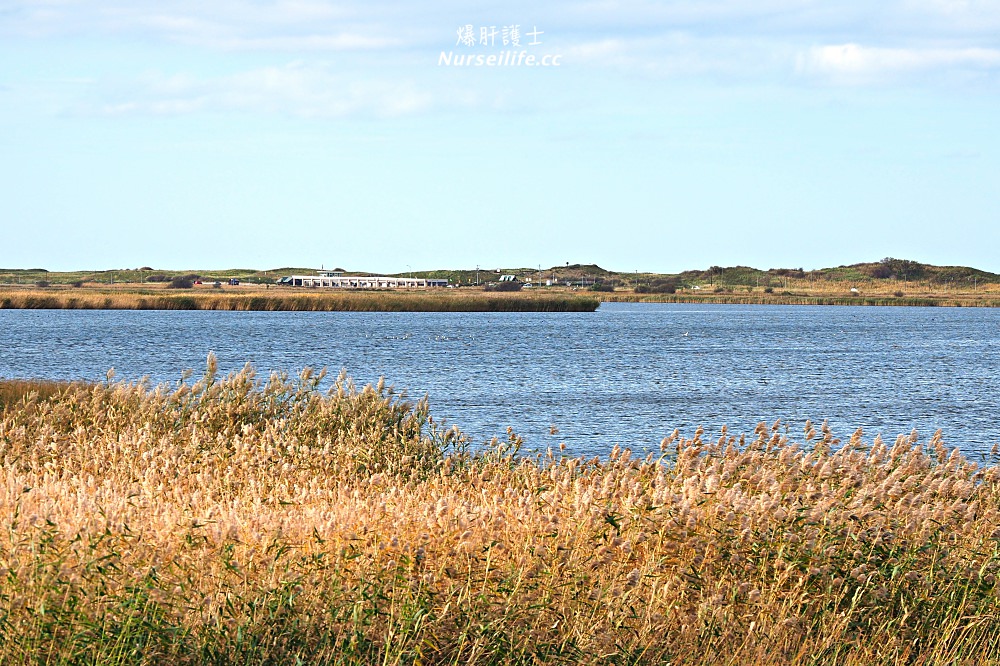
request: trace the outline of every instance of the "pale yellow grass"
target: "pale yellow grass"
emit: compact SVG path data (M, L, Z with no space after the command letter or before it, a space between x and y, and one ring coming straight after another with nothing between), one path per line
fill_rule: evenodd
M0 309L69 309L276 311L594 311L599 305L599 298L586 293L525 291L509 293L497 292L486 293L479 289L355 290L262 288L241 286L222 289L203 288L174 290L161 287L139 288L134 286L110 288L57 288L35 289L11 288L0 290Z
M515 434L474 455L459 432L437 430L422 403L410 407L379 387L356 391L342 378L330 395L320 395L313 374L258 383L249 369L219 382L211 371L197 383L157 389L121 384L69 388L49 401L4 414L0 423L0 663L590 663L793 664L997 663L1000 603L996 595L1000 509L997 468L979 468L935 438L924 449L912 438L865 446L860 433L844 446L810 426L802 448L763 424L751 440L669 437L662 457L638 459L615 447L604 460L567 459L553 454L520 458Z

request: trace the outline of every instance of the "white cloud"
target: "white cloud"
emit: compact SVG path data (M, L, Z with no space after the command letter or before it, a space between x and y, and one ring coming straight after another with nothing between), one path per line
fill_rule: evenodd
M741 80L773 80L788 75L790 59L794 59L795 47L762 39L727 37L700 37L687 32L672 32L667 34L649 35L640 38L595 40L569 46L564 50L566 66L610 67L649 78L692 78L730 81Z
M75 35L140 37L222 49L325 50L331 51L396 47L400 42L384 24L364 15L364 5L336 4L287 0L260 3L241 0L215 0L209 3L186 0L165 3L146 0L96 2L92 0L37 0L33 2L15 2L0 18L0 34L47 38Z
M378 71L393 58L396 65L428 58L453 45L455 28L468 22L478 26L511 22L531 23L545 32L545 50L564 54L563 66L611 67L643 77L705 77L728 81L801 83L802 79L829 84L884 82L916 74L957 72L974 77L994 68L994 52L1000 45L1000 3L995 0L846 0L832 4L823 0L637 0L626 3L609 0L555 0L542 6L516 0L500 8L479 7L455 0L442 0L429 7L400 0L212 0L23 0L7 2L0 14L0 34L56 39L78 35L125 39L129 44L166 42L220 51L306 54L359 52L358 61Z
M391 117L422 112L431 107L434 100L432 95L410 81L362 81L346 79L322 67L293 63L284 66L266 67L212 79L202 79L185 75L167 76L152 74L117 91L105 91L103 100L97 106L85 108L82 112L115 115L138 114L168 115L218 111L233 112L273 113L304 117L342 117L354 115L371 115L379 117Z
M799 56L798 69L801 73L828 79L836 83L849 84L879 83L896 78L921 74L976 70L987 71L1000 69L1000 49L982 48L896 48L868 47L853 43L815 47Z
M215 40L215 45L221 48L278 51L332 51L355 50L374 50L391 48L400 45L399 40L361 34L340 33L331 35L316 34L295 36L257 37L241 37Z
M902 13L916 15L922 17L932 17L938 20L944 19L953 25L968 26L977 25L982 29L986 29L991 25L995 26L1000 19L1000 8L994 0L903 0L899 8Z
M617 59L625 56L627 46L625 41L621 39L602 39L604 40L593 41L569 47L566 53L572 60L579 62L606 62L610 59Z
M499 8L485 8L454 0L443 0L430 6L399 0L345 0L337 3L303 0L214 0L207 2L196 0L23 0L10 3L10 20L0 19L0 32L55 36L71 34L107 35L140 33L168 40L209 45L241 43L252 45L255 39L293 45L327 35L360 35L366 47L373 41L380 44L423 43L436 35L449 36L458 24L536 23L553 37L632 38L651 34L684 31L702 37L756 38L763 35L782 36L856 29L878 19L878 30L892 30L894 24L919 11L857 0L832 4L821 0L682 0L588 1L558 0L540 5L516 0ZM933 31L941 23L933 12L924 10L924 29ZM933 3L947 0L893 0L897 2Z

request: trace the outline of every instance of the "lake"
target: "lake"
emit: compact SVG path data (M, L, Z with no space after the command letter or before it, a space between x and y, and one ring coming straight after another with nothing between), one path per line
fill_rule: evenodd
M201 372L208 352L214 352L224 373L252 363L263 377L273 370L329 367L332 377L343 367L360 386L380 378L412 397L429 395L433 417L454 423L480 443L512 426L531 449L565 444L571 454L604 455L615 443L646 451L677 428L689 436L700 425L713 434L725 423L732 432L752 432L758 422L782 419L799 441L805 419L828 420L836 436L846 439L859 426L868 441L878 432L889 442L898 434L917 429L925 440L942 428L946 442L976 457L1000 441L1000 310L959 308L823 307L605 303L594 313L329 313L0 310L0 377L102 379L112 366L120 378L175 382L186 368Z

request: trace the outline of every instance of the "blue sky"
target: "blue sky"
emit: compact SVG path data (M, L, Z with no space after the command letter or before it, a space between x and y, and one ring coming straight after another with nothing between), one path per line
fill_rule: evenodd
M54 269L335 266L384 272L424 269L597 263L609 269L671 272L715 264L815 268L892 256L1000 271L1000 7L996 0L603 2L409 3L405 2L61 0L0 2L0 266ZM551 66L441 66L442 54L500 56L506 51L559 60ZM502 28L518 26L520 46L502 43ZM471 25L477 44L461 44L458 29Z

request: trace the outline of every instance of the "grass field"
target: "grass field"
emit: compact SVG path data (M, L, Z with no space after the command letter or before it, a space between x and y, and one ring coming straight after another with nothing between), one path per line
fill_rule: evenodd
M382 386L356 389L343 377L329 393L318 392L319 373L257 379L250 368L220 380L211 357L204 378L157 388L111 382L34 390L31 382L0 386L0 664L389 664L609 663L624 664L1000 664L1000 469L971 463L935 436L921 445L916 435L890 443L866 441L860 431L846 443L810 424L798 444L787 439L780 424L761 424L749 438L675 432L662 443L663 455L639 459L616 447L594 460L564 458L559 451L524 456L517 435L473 451L459 431L437 429L424 403L406 404Z

